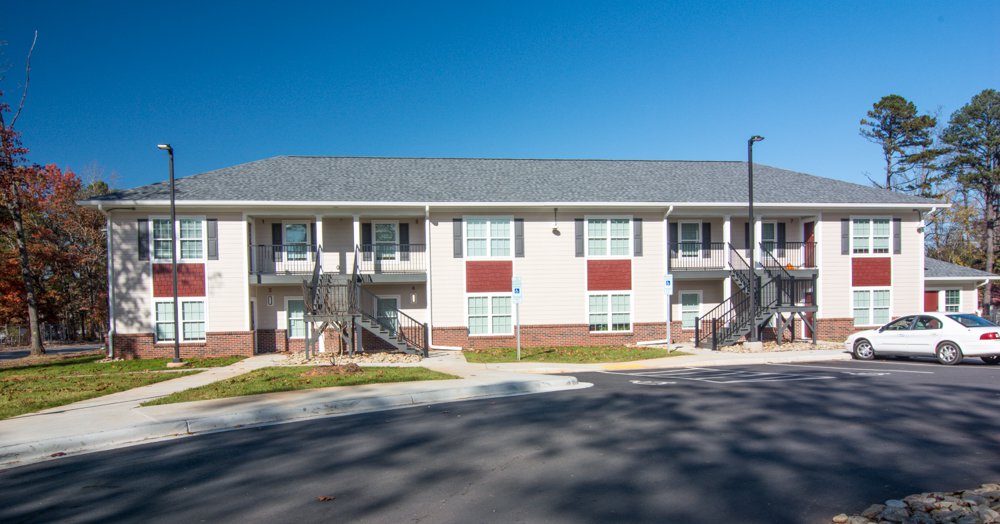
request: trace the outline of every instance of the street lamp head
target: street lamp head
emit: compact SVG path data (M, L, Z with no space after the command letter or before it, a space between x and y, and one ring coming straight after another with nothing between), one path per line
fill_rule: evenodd
M752 143L753 142L758 142L764 140L764 137L759 135L755 135L751 137L750 137L749 141Z
M170 144L158 144L157 147L158 149L168 151L168 152L172 151L172 148Z

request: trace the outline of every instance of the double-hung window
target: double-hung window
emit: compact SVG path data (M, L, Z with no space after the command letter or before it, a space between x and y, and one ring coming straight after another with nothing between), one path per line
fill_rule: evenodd
M204 341L206 337L206 321L205 304L203 300L189 300L185 299L179 301L181 330L181 342L189 342ZM175 335L173 300L164 300L154 302L154 334L156 342L174 341Z
M680 225L680 248L681 256L687 258L700 256L701 244L701 223L697 222L682 222Z
M513 333L512 310L512 297L508 295L479 295L468 297L467 308L469 335L509 335Z
M469 257L511 257L512 234L511 218L483 217L471 217L465 219L466 237L466 249Z
M890 254L890 218L855 218L851 220L852 228L851 236L852 240L852 254Z
M204 219L199 218L177 218L177 233L179 244L178 261L196 261L204 258L205 235ZM172 247L170 219L154 218L152 222L152 258L156 261L170 261L172 257Z
M399 242L398 222L372 222L375 255L378 260L396 260Z
M309 227L307 223L284 223L284 238L285 260L290 261L302 261L307 260L309 248Z
M588 298L588 315L589 331L594 332L631 332L631 320L632 316L631 301L631 293L623 292L612 292L610 293L591 293Z
M853 292L853 311L854 325L858 326L881 325L887 323L890 319L890 289L855 289Z
M631 218L587 218L587 252L590 257L626 257L630 256L631 236Z
M306 334L304 315L304 301L300 299L291 299L287 301L287 330L288 338L304 338Z
M945 312L953 312L955 313L960 312L961 306L961 292L957 289L944 290L944 300L945 298L944 309Z

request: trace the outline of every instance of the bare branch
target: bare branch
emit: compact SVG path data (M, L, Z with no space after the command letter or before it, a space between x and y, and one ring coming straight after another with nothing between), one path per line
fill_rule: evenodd
M31 56L37 42L38 31L35 30L33 41L28 53L26 63L24 88L17 111L15 113L11 121L10 128L12 129L22 111L27 94L29 81Z

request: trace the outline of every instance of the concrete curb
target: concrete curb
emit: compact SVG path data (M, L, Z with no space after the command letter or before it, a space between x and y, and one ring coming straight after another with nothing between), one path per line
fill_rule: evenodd
M763 353L727 354L724 358L708 359L698 355L675 357L668 361L644 361L598 364L575 364L564 365L554 364L548 367L518 367L508 364L482 364L486 370L524 373L546 374L579 373L636 369L660 369L698 367L710 367L810 362L823 361L847 361L853 359L849 353L835 354L813 355L798 353L783 355L779 352Z
M591 383L579 383L575 377L539 377L539 380L519 380L480 384L385 395L369 392L360 397L335 399L316 398L317 390L302 390L315 393L288 401L286 393L301 394L302 391L268 394L269 401L261 402L242 397L244 402L234 402L232 398L203 401L192 403L132 408L133 412L141 415L146 421L119 429L25 442L0 446L0 469L6 469L65 456L101 451L174 438L260 426L272 425L321 418L373 412L446 402L512 396L590 387ZM205 416L193 416L188 414L214 410L218 413ZM187 407L180 413L172 417L171 411L177 411L179 406ZM157 413L162 416L169 420L157 420ZM262 404L258 406L246 406L253 403Z

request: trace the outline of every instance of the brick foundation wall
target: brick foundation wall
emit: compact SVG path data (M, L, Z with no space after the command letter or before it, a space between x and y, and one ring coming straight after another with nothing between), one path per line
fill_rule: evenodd
M257 332L257 349L258 353L262 353L283 352L287 350L286 343L286 330L271 330L259 329Z
M253 333L249 331L237 331L233 332L214 332L206 333L206 342L181 342L180 347L181 358L204 357L239 356L251 356L253 352ZM132 359L149 358L172 358L174 354L174 345L170 343L155 344L152 332L148 334L115 334L114 339L114 358Z
M635 344L642 341L661 340L666 336L665 323L634 323L632 333L589 333L589 325L521 325L521 347L584 346L617 346ZM466 327L440 327L433 329L433 344L443 346L455 346L467 349L516 347L516 335L488 336L469 336Z
M855 327L853 318L823 318L817 320L817 339L824 341L842 342L850 335L856 332L873 328L871 327Z

